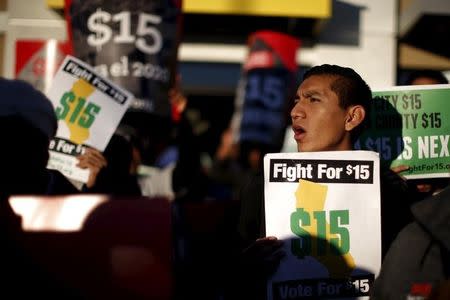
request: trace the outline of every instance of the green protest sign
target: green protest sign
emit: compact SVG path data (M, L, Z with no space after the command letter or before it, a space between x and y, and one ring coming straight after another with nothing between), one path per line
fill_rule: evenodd
M356 149L372 150L378 152L383 163L392 167L403 165L409 166L409 170L404 173L405 177L409 179L416 178L427 178L450 177L450 156L449 151L450 129L450 85L408 86L394 87L388 90L378 91L373 92L374 100L372 104L370 115L370 126L354 145Z

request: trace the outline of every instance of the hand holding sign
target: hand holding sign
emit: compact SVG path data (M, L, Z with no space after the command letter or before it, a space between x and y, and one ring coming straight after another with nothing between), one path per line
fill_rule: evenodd
M98 173L102 169L108 165L108 163L105 158L101 152L95 149L91 148L86 148L84 153L76 158L79 160L77 167L83 169L87 169L90 171L88 180L86 183L86 187L89 188L93 187L96 181Z
M133 98L131 94L98 75L90 66L71 56L67 56L54 78L52 86L48 93L48 97L52 101L59 124L55 139L50 142L50 158L47 168L59 170L68 177L85 183L89 181L89 169L95 170L96 166L88 168L82 162L79 167L77 157L86 151L86 146L90 146L100 151L104 150L121 119Z

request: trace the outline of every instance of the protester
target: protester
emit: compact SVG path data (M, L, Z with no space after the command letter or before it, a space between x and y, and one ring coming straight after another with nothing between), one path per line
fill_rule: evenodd
M242 185L250 178L261 171L264 156L266 153L273 152L273 148L263 144L264 143L246 141L244 142L235 142L234 133L232 129L228 128L222 133L221 140L211 164L211 166L208 171L208 175L210 180L209 187L209 195L213 198L219 200L234 200L238 199ZM272 151L268 150L272 148Z
M441 84L448 84L449 82L442 72L435 70L430 70L424 69L422 70L418 70L411 73L408 77L405 82L405 85L420 85Z
M206 194L207 186L207 179L200 162L200 152L198 138L194 135L193 125L186 112L188 108L188 101L181 89L181 77L177 76L175 83L168 93L171 109L171 116L132 111L125 114L117 130L103 153L91 148L79 157L80 162L78 166L82 168L89 167L91 171L89 179L84 187L83 192L136 196L141 195L151 197L165 197L170 200L185 201L201 201Z
M40 92L24 81L0 79L0 91L1 95L0 106L0 128L4 143L0 149L1 153L0 157L2 169L0 176L0 191L5 197L14 194L68 194L77 192L76 188L60 173L46 168L49 155L48 148L50 140L56 134L57 122L53 107L50 101Z
M295 104L291 112L292 126L298 150L302 152L321 151L352 150L354 142L367 125L368 120L370 103L372 99L371 90L361 77L352 69L328 64L314 67L306 72L296 94ZM282 243L275 237L265 237L264 194L263 173L251 179L241 192L241 213L239 227L243 251L238 259L241 264L239 273L249 275L248 269L255 276L251 278L267 279L276 269L284 254L280 250ZM409 192L402 179L390 170L384 170L381 177L381 203L382 253L384 254L400 229L411 220L409 205L413 198L413 194ZM263 294L265 288L263 282L255 280L253 287ZM244 297L258 298L263 296L254 291ZM241 285L237 290L239 294L245 290ZM251 289L251 283L247 279L246 286Z
M427 299L435 289L434 299L449 299L438 297L438 293L449 295L450 263L450 185L441 192L412 206L414 221L405 227L399 234L390 248L382 265L380 273L374 284L372 295L371 299Z
M89 181L83 186L83 193L101 193L114 195L131 196L165 197L172 201L175 197L173 178L174 170L179 162L179 148L175 140L176 124L182 121L187 100L180 90L178 79L176 87L169 90L169 99L173 108L172 117L140 112L127 112L103 153L89 147L84 154L79 156L79 167L84 168L90 167Z
M77 192L76 188L58 172L45 169L49 158L48 149L50 139L54 137L57 127L56 117L51 102L40 92L24 81L0 79L0 133L3 141L0 150L0 164L2 168L0 175L0 269L2 281L2 288L0 292L0 298L12 297L17 299L35 297L74 299L79 298L76 291L70 288L58 279L37 266L22 246L22 240L21 219L13 211L8 201L10 195L44 195L67 194Z
M137 176L133 169L133 147L130 141L124 136L118 133L114 133L103 153L93 148L87 148L84 154L78 157L79 160L78 167L83 168L89 168L90 172L88 181L81 190L85 193L96 193L107 194L117 196L141 196L142 194L138 181Z
M151 197L165 197L173 201L174 195L172 180L172 174L178 160L178 147L175 145L173 136L174 126L168 116L151 115L142 113L139 117L132 120L127 121L130 128L138 128L135 133L137 142L134 148L139 152L138 156L140 161L138 165L137 172L138 182L143 195Z
M174 124L174 144L177 148L178 152L178 156L172 176L172 182L175 199L178 203L187 202L200 202L204 200L207 194L208 178L202 164L201 157L201 153L199 137L195 134L195 120L189 118L190 105L188 100L181 90L180 81L178 81L170 91L169 96L173 107L177 107L176 111L178 111L179 117L171 119Z
M137 112L127 113L122 120L121 124L134 130L135 141L133 146L139 160L138 175L138 182L143 195L151 197L162 197L179 202L201 201L205 199L207 188L207 178L202 166L200 156L201 152L198 137L194 134L193 125L188 116L189 104L186 96L182 93L180 83L180 76L169 92L169 100L173 111L170 116Z

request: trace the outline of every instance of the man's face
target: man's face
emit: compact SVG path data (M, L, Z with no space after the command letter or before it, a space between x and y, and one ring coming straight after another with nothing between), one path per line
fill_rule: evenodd
M413 85L426 85L435 84L439 84L440 82L432 78L426 77L418 77L410 84Z
M331 90L331 85L336 78L335 76L321 75L313 75L302 82L297 91L296 98L296 102L291 112L292 126L294 133L294 138L297 143L297 148L299 152L321 151L348 150L352 150L352 145L350 135L350 131L346 129L346 122L349 109L343 109L339 104L339 100L337 94Z

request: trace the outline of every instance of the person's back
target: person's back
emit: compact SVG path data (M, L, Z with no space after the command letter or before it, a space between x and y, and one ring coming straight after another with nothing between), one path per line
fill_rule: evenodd
M404 228L393 243L387 254L378 277L375 282L371 299L405 299L409 297L418 297L416 299L425 299L437 285L450 278L450 185L443 191L416 204L412 208L413 215L415 220Z
M49 157L48 147L50 140L56 134L57 122L53 107L47 97L27 83L17 80L0 79L0 133L4 142L0 150L0 163L2 167L0 174L0 192L5 196L13 194L53 194L57 193L64 194L72 193L77 191L65 178L53 171L49 171L46 167Z
M17 298L24 298L44 296L48 298L76 298L76 291L68 290L59 280L42 270L36 265L22 245L22 238L21 219L14 213L8 201L10 195L46 195L56 193L71 193L59 184L63 181L70 188L70 183L66 182L64 178L46 169L47 162L49 157L48 148L50 139L54 137L57 127L56 118L51 102L41 93L25 82L17 80L0 79L0 133L3 142L0 148L0 164L2 168L0 174L0 258L2 283L1 298L13 295Z

